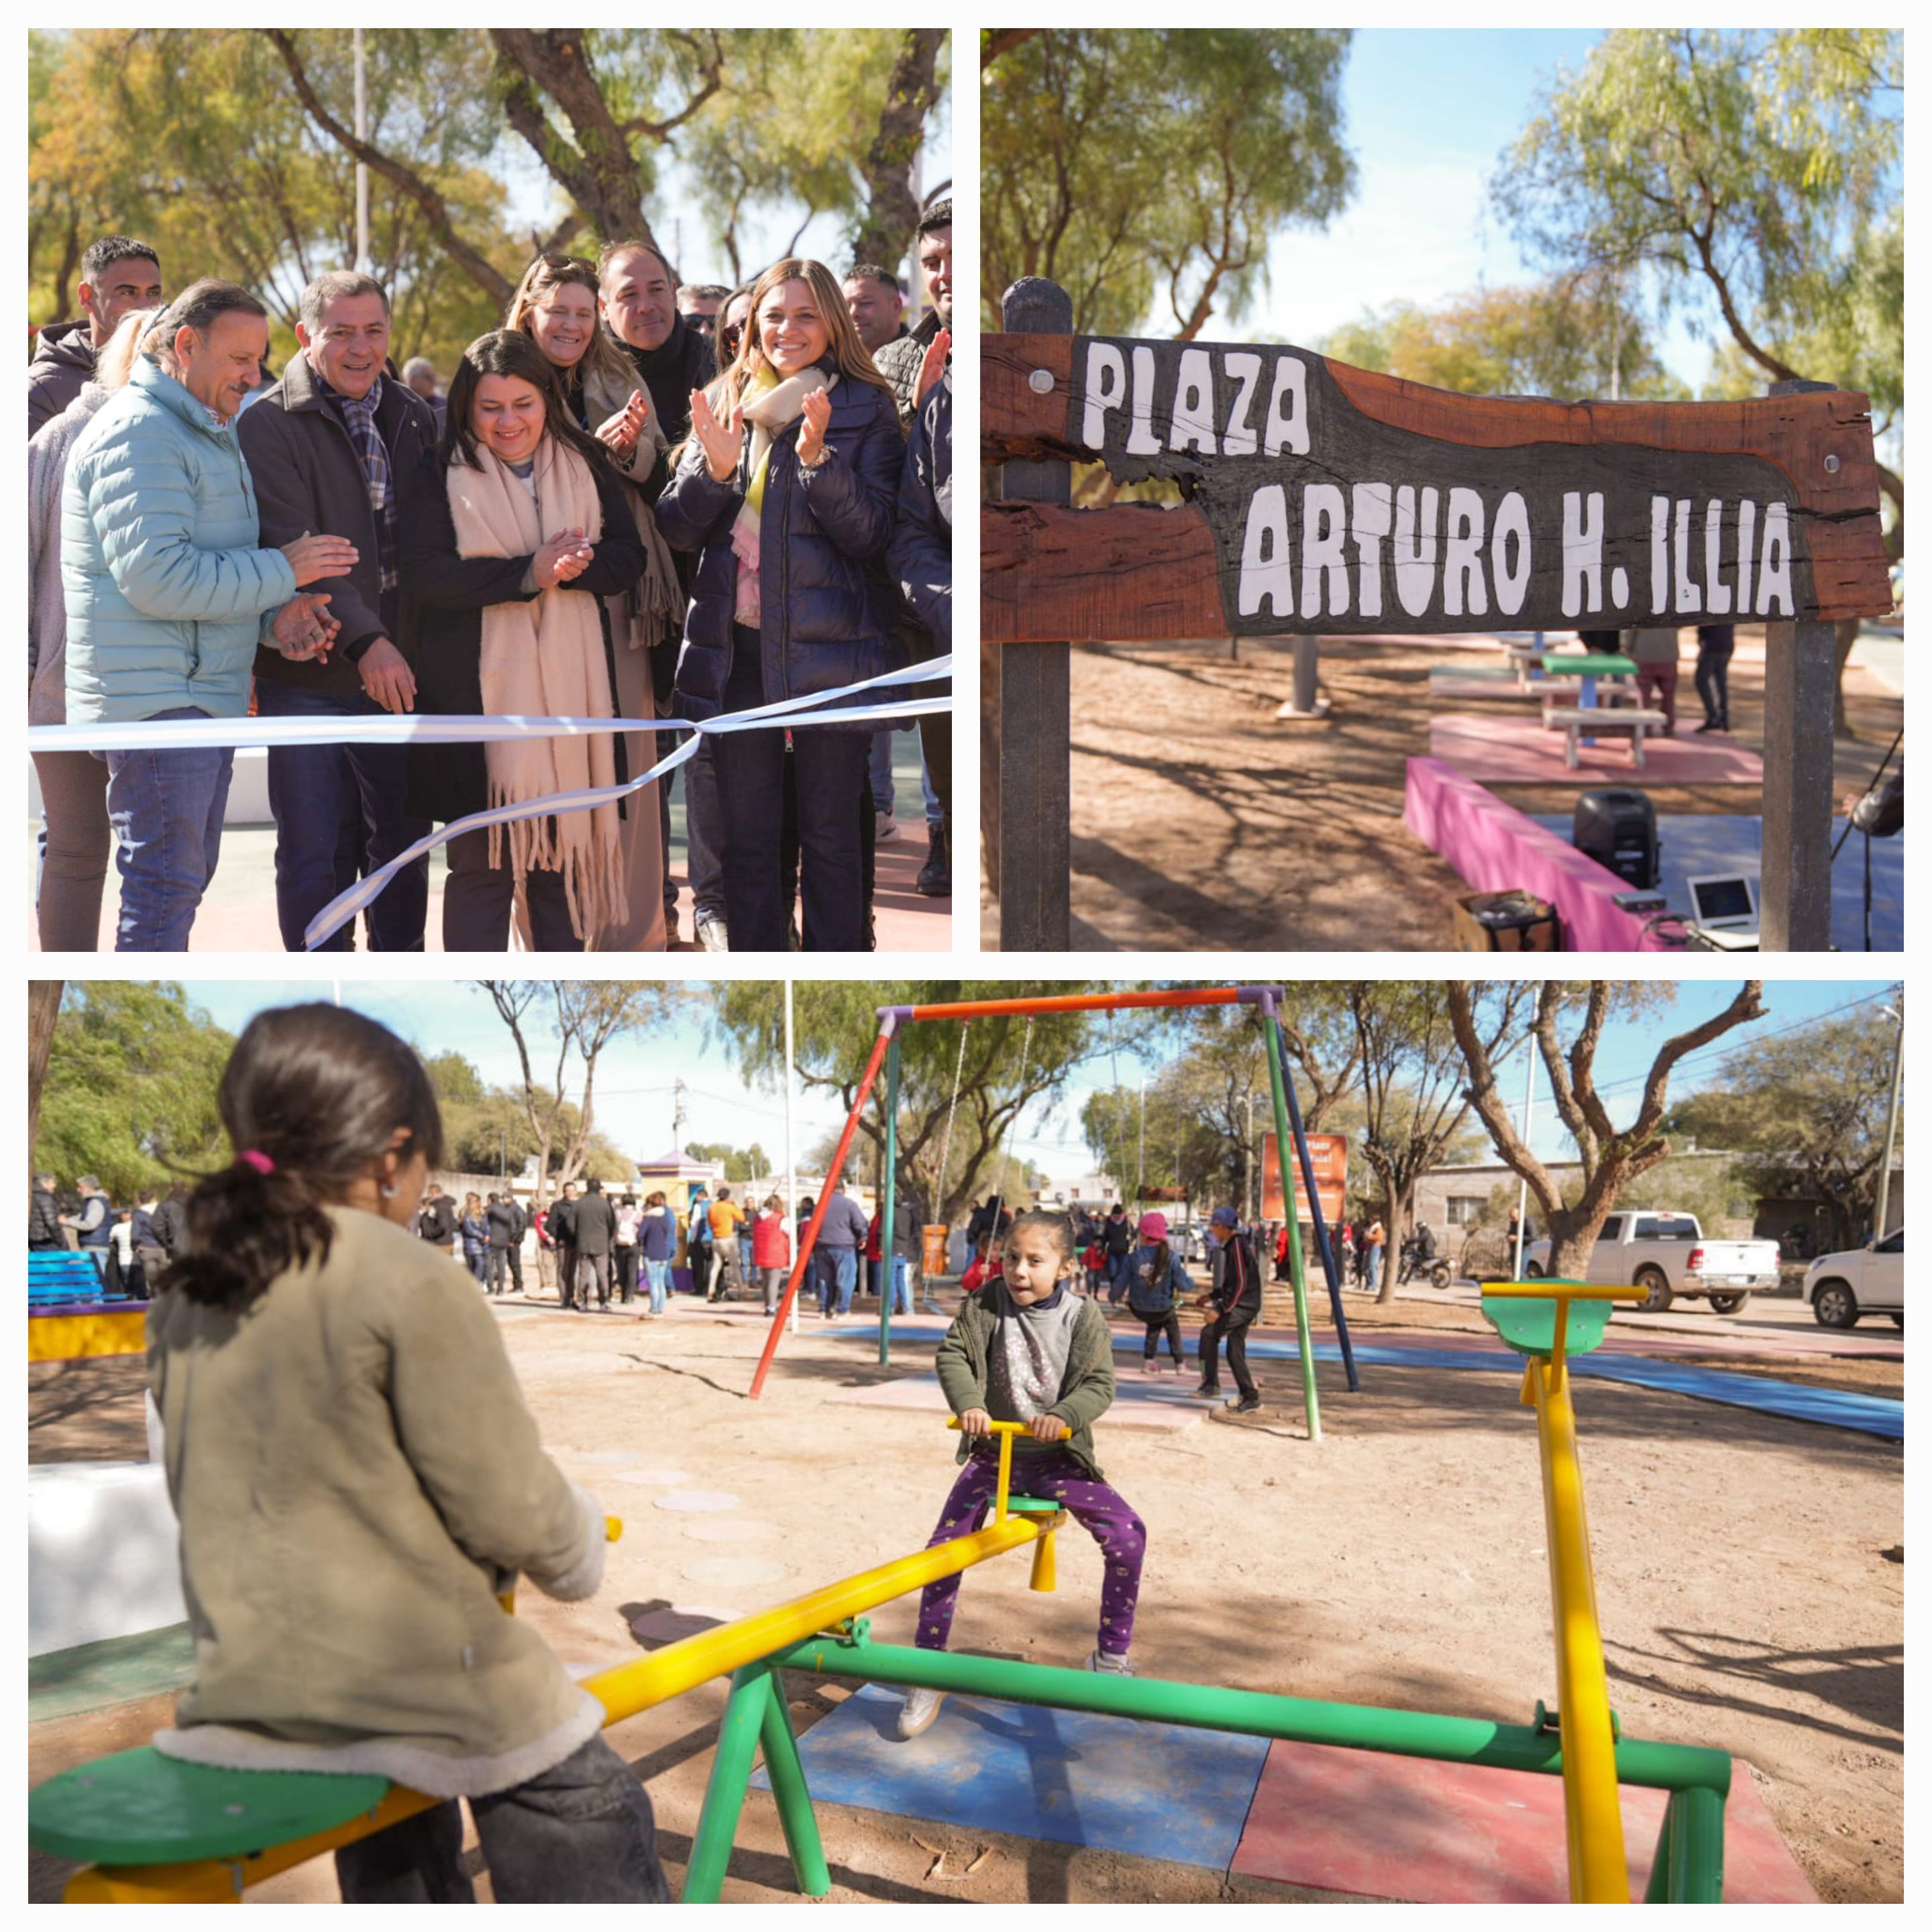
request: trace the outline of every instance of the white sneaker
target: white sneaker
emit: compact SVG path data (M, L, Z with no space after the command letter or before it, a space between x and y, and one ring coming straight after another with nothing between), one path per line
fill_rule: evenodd
M1131 1665L1125 1657L1115 1657L1096 1648L1090 1655L1086 1667L1090 1671L1130 1676L1134 1675Z
M938 1716L945 1694L930 1689L920 1688L913 1689L908 1693L898 1720L898 1736L904 1741L915 1738L931 1727Z
M898 836L901 827L892 812L879 812L875 814L874 837L877 844Z
M706 951L722 952L730 950L726 922L722 916L705 916L698 919L695 927L695 935L701 949Z

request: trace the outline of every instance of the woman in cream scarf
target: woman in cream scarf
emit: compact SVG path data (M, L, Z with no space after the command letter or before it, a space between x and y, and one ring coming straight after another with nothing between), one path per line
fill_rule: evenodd
M428 712L616 716L604 599L627 591L644 568L644 555L618 481L598 446L568 419L549 365L529 336L506 330L472 343L452 382L444 446L404 504L402 577L416 607L419 709ZM572 951L628 916L617 805L609 805L464 835L451 841L443 915L446 950L502 950L507 944L513 898L524 896L535 950ZM620 777L614 736L523 738L486 746L412 747L410 808L446 821L493 806L614 784Z

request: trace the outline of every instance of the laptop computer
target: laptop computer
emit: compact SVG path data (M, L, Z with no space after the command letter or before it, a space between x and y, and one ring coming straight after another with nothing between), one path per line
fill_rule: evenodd
M1715 950L1757 950L1760 944L1756 879L1747 874L1693 875L1686 880L1691 898L1693 920L1698 938Z

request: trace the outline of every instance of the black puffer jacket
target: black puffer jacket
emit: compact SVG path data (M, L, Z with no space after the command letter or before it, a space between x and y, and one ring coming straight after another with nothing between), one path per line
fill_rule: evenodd
M432 450L399 483L398 546L400 574L406 589L404 649L418 682L416 710L422 715L479 716L483 711L480 668L483 610L490 604L528 602L538 593L522 588L530 557L466 560L459 556L447 492L446 468L439 453ZM488 784L485 750L482 744L415 743L410 747L407 804L410 812L445 823L488 808ZM596 464L602 528L590 565L568 586L596 599L612 689L616 689L605 598L628 589L644 569L644 554L619 478L608 464ZM615 741L618 778L625 778L624 738Z
M951 650L952 452L951 448L952 372L949 367L941 382L920 408L914 424L899 489L896 527L888 551L888 567L907 603L942 651Z
M760 559L763 686L766 702L808 696L884 673L906 661L895 631L897 595L886 578L883 560L892 532L904 446L892 399L877 386L846 378L832 388L824 461L810 472L800 470L795 451L802 419L784 428L771 444L760 521ZM748 482L749 436L737 476L727 484L714 481L694 440L656 508L661 530L673 548L700 552L676 679L676 704L682 715L708 718L720 712L731 667L737 565L730 536ZM870 721L851 730L878 730ZM850 703L876 701L860 693Z
M37 1185L30 1186L29 1244L31 1249L57 1249L65 1246L64 1234L59 1224L59 1204L57 1195Z

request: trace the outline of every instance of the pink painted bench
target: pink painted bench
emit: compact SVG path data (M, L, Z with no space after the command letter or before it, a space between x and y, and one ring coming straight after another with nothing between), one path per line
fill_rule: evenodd
M1626 881L1447 764L1430 757L1414 757L1407 761L1404 821L1412 832L1445 860L1472 888L1486 892L1520 888L1551 902L1561 918L1563 950L1571 952L1664 950L1645 934L1643 918L1617 908L1612 896L1630 890Z

